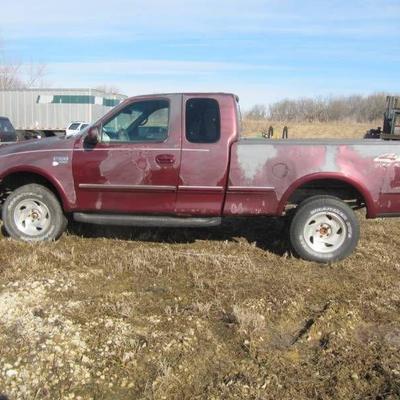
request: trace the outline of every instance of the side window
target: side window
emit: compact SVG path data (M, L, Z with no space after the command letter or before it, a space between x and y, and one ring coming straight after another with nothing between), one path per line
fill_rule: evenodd
M160 142L166 140L168 136L169 116L169 102L166 100L149 100L130 104L122 109L119 113L115 115L103 125L102 134L102 141L121 142Z
M220 114L219 105L217 101L213 99L194 98L188 100L186 103L186 137L189 142L196 143L216 143L220 138Z

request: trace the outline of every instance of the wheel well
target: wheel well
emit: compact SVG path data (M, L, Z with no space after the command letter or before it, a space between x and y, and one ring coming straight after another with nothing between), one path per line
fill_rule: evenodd
M3 178L1 182L1 189L0 200L2 204L8 195L13 191L22 186L29 184L35 183L43 186L49 189L57 198L61 205L63 204L62 199L58 191L54 185L48 180L39 174L27 172L15 172Z
M366 202L364 197L355 187L348 183L337 179L322 179L318 180L314 180L306 183L300 186L292 193L287 202L286 208L290 208L299 204L307 198L317 195L330 195L339 198L347 203L354 208L361 208L366 207Z

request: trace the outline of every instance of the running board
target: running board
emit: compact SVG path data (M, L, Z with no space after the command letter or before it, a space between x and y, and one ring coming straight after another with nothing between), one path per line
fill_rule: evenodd
M197 227L211 227L221 225L221 217L199 218L169 217L167 216L152 216L117 214L105 214L83 213L74 213L73 216L75 221L85 223L100 225L131 226L150 227L180 227L184 228Z

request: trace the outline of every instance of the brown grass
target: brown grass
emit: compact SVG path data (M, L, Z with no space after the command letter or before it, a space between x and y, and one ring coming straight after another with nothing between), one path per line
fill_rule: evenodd
M274 138L280 138L285 124L289 129L289 138L362 138L366 131L382 124L382 121L378 121L371 123L338 122L336 123L308 123L304 122L300 123L283 123L274 121L262 120L244 120L242 124L242 132L244 136L253 137L261 136L261 134L264 130L268 130L269 126L273 126L274 130Z
M396 220L365 221L361 212L362 238L356 252L348 259L331 266L324 266L299 260L290 255L282 220L268 219L227 221L222 227L206 230L182 230L105 228L96 231L90 226L75 226L56 243L33 245L0 238L0 391L11 399L214 399L400 399L400 229Z

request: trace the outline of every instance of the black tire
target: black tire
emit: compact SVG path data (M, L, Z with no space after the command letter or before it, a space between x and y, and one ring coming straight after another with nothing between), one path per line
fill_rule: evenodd
M321 263L330 263L344 259L353 252L358 243L360 232L359 223L354 212L348 205L338 198L331 196L314 196L299 205L291 222L290 229L290 241L294 251L300 258Z
M58 239L66 229L68 223L58 200L54 194L50 190L43 186L36 184L29 184L21 187L12 192L7 198L3 206L2 213L2 217L5 230L13 239L28 241L50 241Z

